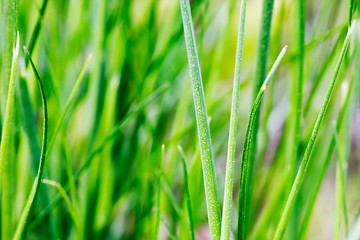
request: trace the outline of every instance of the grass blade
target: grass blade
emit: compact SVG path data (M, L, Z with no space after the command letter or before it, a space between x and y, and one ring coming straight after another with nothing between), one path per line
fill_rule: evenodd
M155 238L153 239L158 239L158 235L160 222L160 203L161 185L161 178L162 168L162 164L164 160L165 149L165 145L162 145L161 152L161 158L158 165L158 171L157 188L157 192L156 208L155 227Z
M273 75L277 69L287 49L287 46L285 46L280 53L278 57L273 65L260 90L253 104L248 125L245 140L243 153L242 160L241 172L240 187L239 210L238 223L238 239L246 239L247 228L246 228L248 216L247 215L246 203L247 201L247 184L249 180L249 168L248 168L250 160L250 145L252 136L254 129L256 114L257 110L260 104L265 91Z
M188 174L186 164L186 157L184 152L181 146L178 146L178 149L181 155L182 162L184 175L184 180L185 190L187 202L187 208L189 220L190 230L190 234L191 238L189 239L194 240L195 238L194 229L193 216L192 211L190 194L189 187L188 178Z
M309 161L318 133L320 127L327 110L336 81L341 65L347 51L349 45L351 33L352 28L350 28L347 35L345 40L332 77L326 96L318 116L305 152L305 154L300 166L287 201L284 211L283 211L281 219L276 231L274 239L278 240L282 238L289 220L290 214L292 210L297 196L305 174Z
M244 38L245 24L246 4L246 0L241 0L240 16L238 32L238 38L236 56L235 70L233 87L232 100L230 123L229 138L227 158L226 169L225 184L223 209L221 229L221 240L229 240L231 228L231 213L232 207L233 185L234 164L235 158L236 140L236 136L238 124L239 114L240 116L239 109L240 83L240 79L242 62L243 52Z
M38 72L33 62L27 49L24 47L25 52L30 61L33 70L35 75L38 82L41 93L43 106L43 128L42 145L41 154L38 171L30 193L24 209L23 211L13 239L18 240L23 238L26 228L28 220L28 217L34 205L34 201L35 201L38 194L40 185L40 181L42 176L45 164L46 153L47 147L47 142L48 120L47 103L43 85Z
M9 86L7 98L5 114L2 133L1 139L0 154L0 176L2 179L2 198L1 221L1 235L2 239L10 239L13 233L13 205L12 188L13 182L12 169L14 164L13 160L14 160L12 151L14 142L13 139L13 128L12 126L15 120L15 90L16 74L18 62L19 54L19 42L20 40L19 33L17 33L16 45L13 50L12 57L11 69L9 77Z
M76 81L76 83L68 99L64 109L58 121L56 126L52 137L49 142L46 155L48 156L52 148L62 124L66 114L74 98L78 88L79 87L84 75L88 64L93 54L91 53L88 57Z
M305 239L311 216L313 208L315 204L318 193L320 189L321 184L331 160L332 155L336 142L336 132L334 132L329 146L327 152L324 162L320 170L317 175L317 179L315 181L314 188L311 194L308 205L305 211L305 213L300 231L299 240ZM353 87L354 83L354 79L352 79L349 85L349 88L345 99L339 114L336 124L335 131L339 131L341 126L342 126L349 103L351 94Z
M193 26L189 0L180 0L180 5L182 16L184 31L189 67L196 117L198 133L201 155L205 189L208 217L211 239L219 239L220 235L220 230L221 220L216 177L214 166L214 158L212 146L205 99L201 75L201 71L196 46L195 36Z
M61 185L61 184L55 181L46 179L42 179L42 183L47 185L56 187L64 200L75 225L77 230L80 230L80 224L79 215L76 209L71 202L64 189Z
M40 34L41 26L42 19L45 13L48 1L49 0L43 0L41 7L39 10L39 15L37 21L33 30L31 34L30 41L29 40L28 50L30 54L31 57L39 35ZM26 68L28 65L29 61L26 57L25 62Z
M85 162L80 168L74 175L74 181L78 180L80 177L90 165L95 156L97 156L107 144L115 139L119 135L120 131L127 122L142 110L166 90L168 89L169 85L168 83L165 83L156 90L149 96L147 97L131 110L116 126L114 126L107 136L99 146L94 150L92 152L86 160ZM38 225L44 218L46 216L50 213L51 209L59 203L62 198L59 194L46 208L45 207L34 220L30 226L30 229ZM71 187L67 184L63 186L66 191Z

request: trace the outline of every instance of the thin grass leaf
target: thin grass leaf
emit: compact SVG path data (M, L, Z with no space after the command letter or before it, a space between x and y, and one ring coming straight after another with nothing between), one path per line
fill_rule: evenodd
M197 52L196 45L189 0L180 0L180 5L182 17L184 32L186 47L188 58L189 67L196 117L202 164L206 199L209 225L211 238L212 240L219 239L220 235L221 222L220 209L215 171L214 166L214 156L212 147L211 138L206 105L202 81L200 65Z
M28 46L28 50L30 54L31 57L39 35L40 34L41 26L42 19L45 13L48 1L49 0L43 0L42 4L39 10L39 15L33 30L31 34L30 40ZM26 68L28 65L29 61L26 57L25 62Z
M262 3L261 24L260 27L255 60L255 71L253 81L253 102L257 97L257 95L266 76L266 69L268 60L270 40L274 0L263 0ZM257 143L257 139L259 127L259 110L255 114L253 133L250 140L250 149L249 156L248 175L249 173L246 189L248 195L246 204L249 205L245 208L250 211L250 204L252 196L252 186L253 164L255 160L256 155ZM247 232L248 225L243 226ZM249 215L249 213L246 214Z
M81 80L82 80L86 70L88 64L93 54L91 53L88 57L83 67L82 68L80 73L76 81L76 83L70 95L59 119L55 128L52 138L50 139L46 155L48 156L51 151L51 150L56 139L58 133L63 123L63 121L68 110L74 98L79 86L80 86Z
M178 149L181 155L182 162L184 174L184 181L185 189L187 204L187 208L189 220L190 230L190 234L191 238L189 239L194 240L195 238L194 229L193 216L192 211L190 194L189 187L188 178L188 174L186 164L186 157L184 152L181 146L179 145L178 144Z
M165 149L165 145L162 145L161 152L161 159L159 160L158 169L157 189L158 192L157 193L156 207L155 226L155 238L153 239L158 239L158 235L160 222L160 206L161 182L162 164L164 160Z
M349 45L351 33L352 28L350 28L347 35L345 40L339 57L336 65L334 73L330 82L328 90L324 101L318 116L309 141L308 145L306 149L305 154L300 166L287 201L285 208L283 211L281 219L276 231L274 239L278 240L282 238L289 220L290 214L291 213L297 196L305 174L309 161L318 133L320 127L327 110L336 81L341 65L347 51Z
M256 113L260 104L265 91L271 79L279 66L281 61L285 54L288 46L285 46L280 53L272 67L263 84L261 87L252 107L246 134L243 153L242 160L241 170L240 189L239 206L238 227L238 239L246 239L247 231L246 227L248 218L247 214L248 212L246 208L247 194L247 183L249 180L249 169L248 167L250 159L249 157L250 153L250 145L255 123Z
M80 221L78 212L71 202L67 195L65 190L64 189L61 185L61 184L55 181L47 179L43 179L40 181L44 184L55 187L57 188L60 194L64 200L74 223L77 230L80 230Z
M107 136L99 146L94 150L92 152L86 160L85 162L80 168L74 175L74 181L78 180L80 177L90 165L95 156L102 152L102 149L110 142L116 139L119 135L120 131L123 127L125 123L126 123L142 110L154 100L162 94L169 88L169 83L165 83L156 90L142 101L136 106L115 126L112 129ZM61 196L59 195L54 198L54 199L48 206L44 208L34 220L29 227L31 229L38 225L50 212L61 200ZM70 188L69 184L63 186L66 191Z
M235 70L233 87L232 100L230 121L229 140L228 147L226 168L225 185L224 195L223 210L221 228L221 240L229 240L230 237L231 225L232 197L233 197L233 180L235 155L236 143L236 136L238 124L239 114L240 116L239 107L240 85L240 81L242 61L243 54L244 36L245 26L246 4L246 0L242 0L241 2L239 23L238 34L238 38L236 54Z
M336 131L339 131L343 123L347 109L349 104L352 91L354 83L353 77L350 82L348 91L342 106L336 123L335 130L328 148L326 156L320 170L317 175L317 177L315 181L314 188L310 196L308 205L306 209L302 224L300 229L299 240L305 240L307 232L311 217L313 208L315 204L318 193L320 189L321 184L323 180L327 169L330 163L333 152L336 142Z
M341 224L342 216L342 212L344 217L345 225L345 234L348 235L348 216L346 190L346 184L344 172L344 164L346 163L346 159L345 152L342 150L340 145L345 143L341 143L339 137L339 133L340 129L336 129L335 133L336 139L336 144L335 148L338 156L337 160L336 169L336 206L335 219L336 219L334 239L340 239Z
M42 146L40 159L38 171L24 209L21 215L15 234L13 238L15 240L19 240L23 238L25 233L28 222L28 217L32 209L33 209L34 203L38 194L40 185L40 181L42 176L45 164L47 145L48 118L47 105L46 98L44 90L43 85L38 72L34 64L26 47L24 47L25 53L29 58L33 71L38 82L42 98L43 108L43 127Z
M0 154L0 176L2 179L2 205L1 214L1 235L2 239L10 239L13 233L13 207L12 187L13 183L12 168L14 164L13 160L14 160L12 151L14 142L13 139L13 126L15 119L15 92L16 76L19 54L19 45L20 37L18 32L17 34L16 44L13 49L12 58L11 69L9 77L9 86L7 98L5 114L2 133L1 139Z
M164 216L160 216L160 218L168 232L170 239L175 240L179 239L176 236L176 235L171 228L171 227L166 221L163 217Z

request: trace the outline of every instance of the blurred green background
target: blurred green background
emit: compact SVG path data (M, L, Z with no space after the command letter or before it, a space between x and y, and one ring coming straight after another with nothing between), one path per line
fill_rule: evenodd
M40 25L32 56L45 86L49 115L49 139L54 134L54 130L87 57L93 54L81 84L67 113L51 152L46 159L45 178L58 182L67 190L68 183L75 175L76 181L67 193L74 211L73 216L56 188L43 184L33 212L26 239L153 239L157 206L157 195L160 190L160 239L176 238L189 239L183 171L177 145L183 146L187 159L190 194L197 239L209 239L201 163L179 2L175 0L65 0L61 1L47 0L25 1L19 0L17 25L20 35L20 46L28 46L38 20ZM254 180L250 232L251 239L269 239L276 227L287 195L277 193L293 148L288 143L291 136L291 88L297 73L297 31L296 4L290 0L275 0L272 20L270 49L268 63L270 67L283 46L288 45L288 51L266 94L262 105L254 172ZM337 134L338 138L336 149L319 193L309 227L308 239L332 239L335 222L335 159L345 158L346 190L346 203L350 230L354 223L360 207L359 167L360 96L360 75L355 74L360 67L355 61L357 41L352 41L349 52L341 69L337 85L315 147L310 164L285 239L296 239L314 182L325 157L342 103L348 91L350 79L355 79L343 126ZM223 201L224 181L239 12L239 1L233 0L220 1L192 0L191 6L200 61L215 157L220 202ZM321 0L306 2L304 94L301 140L299 156L303 154L321 105L347 30L349 1ZM16 123L13 127L15 138L13 153L13 224L14 230L29 194L39 161L42 129L42 116L41 99L36 80L30 67L25 64L24 53L21 48L16 95ZM252 85L262 5L262 0L248 1L240 98L240 113L235 168L234 205L232 217L233 230L237 228L237 208L240 172L240 162L246 128L252 103ZM1 122L4 118L7 83L2 73L1 79ZM0 30L2 47L6 40L5 31ZM342 223L342 236L346 235L345 216ZM4 73L4 48L2 48L1 67ZM2 30L6 26L2 10ZM161 147L164 143L165 153L162 158ZM1 0L1 9L7 0ZM158 166L163 160L161 172Z

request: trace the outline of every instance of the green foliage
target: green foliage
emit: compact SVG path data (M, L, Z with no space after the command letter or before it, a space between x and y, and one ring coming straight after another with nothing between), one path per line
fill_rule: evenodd
M360 17L359 1L322 0L318 1L229 0L182 0L176 1L158 0L104 1L65 0L61 1L38 0L34 1L0 0L0 33L0 189L1 239L196 239L272 239L275 234L277 239L359 239L359 233L359 112L360 61L359 25L352 22ZM284 45L288 46L287 51L279 64L278 55ZM29 52L17 51L16 40L19 46L26 45ZM264 92L262 84L267 85L271 76L272 82ZM346 37L349 28L353 34Z

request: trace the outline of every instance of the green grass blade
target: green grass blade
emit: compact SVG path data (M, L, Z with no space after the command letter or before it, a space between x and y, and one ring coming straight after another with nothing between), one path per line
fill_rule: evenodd
M191 203L190 193L189 188L188 177L188 173L186 165L186 157L184 152L181 146L178 146L178 149L181 155L182 162L184 175L184 180L185 190L187 202L187 208L189 220L190 230L190 234L191 238L189 239L193 240L195 239L194 228L193 217Z
M173 240L177 240L178 238L177 239L176 235L171 228L171 226L167 223L163 217L164 216L160 216L160 218L168 232L169 236L169 238Z
M60 194L64 200L75 225L77 230L81 229L80 228L80 222L78 213L76 209L71 202L64 189L61 185L61 184L55 181L46 179L42 179L42 183L47 185L52 186L57 188Z
M163 93L169 88L169 83L165 83L156 90L142 101L136 106L115 126L112 129L107 136L99 146L94 150L92 152L86 160L85 162L80 168L74 175L74 181L78 180L80 177L90 165L95 156L97 156L107 144L115 139L119 135L120 131L126 123L153 101ZM60 202L61 196L58 195L47 207L42 210L32 223L29 228L33 228L43 220L45 216L47 216L53 208L55 206ZM66 191L71 187L67 184L63 186Z
M255 60L255 71L253 81L253 100L254 102L262 84L266 76L266 69L268 60L270 40L273 10L274 0L262 0L261 26L260 27ZM248 169L249 176L249 180L246 187L247 189L248 195L246 204L248 205L246 209L250 210L250 204L252 196L252 192L249 190L252 189L253 162L255 161L257 145L257 139L259 127L259 110L255 114L254 131L251 138L250 145L250 150L249 157L250 159Z
M317 175L314 186L313 190L310 196L308 205L306 209L301 227L299 236L299 240L302 240L306 238L306 234L308 229L313 208L315 204L318 193L320 189L321 184L323 180L327 169L330 163L333 152L336 142L336 132L334 132L330 143L327 152L326 156L320 170ZM350 83L349 88L347 94L340 111L336 124L335 131L339 131L341 126L342 126L349 103L354 83L353 77Z
M48 119L47 104L44 90L43 85L38 72L31 58L29 53L25 47L24 48L25 52L30 61L33 70L35 75L38 82L41 93L43 106L43 128L42 145L41 154L38 171L30 193L24 209L21 215L20 221L19 222L13 239L16 240L22 239L24 235L28 221L28 217L34 205L34 203L38 194L40 185L40 181L42 176L45 164L46 153L47 147L47 139L48 123Z
M2 179L2 189L1 230L1 235L2 239L10 239L13 233L13 208L12 185L13 179L12 174L12 168L14 164L12 161L14 160L12 151L14 142L13 141L13 129L12 124L14 124L15 118L15 88L16 76L19 54L19 42L20 40L19 33L17 33L16 45L13 50L12 57L11 69L9 77L9 86L4 120L2 134L1 138L0 155L0 176Z
M240 83L240 79L242 62L243 53L244 37L245 26L246 4L246 0L242 0L241 3L239 23L238 34L238 38L236 54L235 70L233 87L232 100L230 121L229 140L228 147L226 168L225 185L224 195L223 210L221 228L221 240L229 240L231 228L231 214L232 208L233 186L234 163L235 159L236 137L239 115L240 115L239 110Z
M3 96L6 96L8 88L9 80L11 72L13 50L13 46L16 39L16 33L17 29L16 24L16 4L18 4L16 0L5 0L3 3L3 11L1 16L3 21L2 25L4 28L2 35L4 39L2 51L3 59L3 66L2 70L3 74L3 93L2 91ZM1 99L4 103L5 103L5 99ZM3 104L2 107L6 107Z
M318 116L305 152L305 154L300 166L287 201L284 211L283 211L281 219L276 231L274 239L278 240L282 238L289 220L290 214L291 213L297 196L305 174L309 161L318 133L320 127L327 110L336 81L341 65L347 51L349 45L351 33L351 29L350 28L345 40L339 57L336 65L334 73L330 82L328 90L324 101Z
M161 187L161 178L162 168L162 164L164 160L165 149L165 145L162 145L161 152L161 159L159 160L158 169L157 189L158 192L157 193L156 207L155 226L155 238L153 239L158 239L158 235L160 223L160 209L161 203L160 205Z
M91 53L88 57L83 67L82 68L80 73L76 81L76 83L68 99L64 109L58 121L56 126L52 137L49 142L46 155L48 156L52 148L62 124L66 114L74 98L79 86L80 86L81 80L82 80L86 70L88 64L93 54Z
M31 34L30 41L29 40L28 50L30 54L31 57L39 35L40 34L41 26L42 19L45 13L48 1L49 0L43 0L41 7L39 10L39 15L34 28ZM28 65L29 61L26 57L25 62L26 68Z
M250 156L250 146L252 135L254 131L254 127L256 115L257 110L260 104L265 91L273 75L277 69L287 49L287 46L285 46L280 53L278 57L273 65L262 86L261 87L252 107L252 108L248 125L245 140L243 153L242 160L241 170L240 189L239 208L238 225L238 239L242 240L246 239L247 229L247 221L248 217L247 214L248 212L246 208L247 194L247 183L249 180L249 169L248 167L250 159L249 154Z
M205 99L201 75L201 71L196 46L195 36L193 26L189 0L180 0L180 5L182 16L184 31L189 67L196 117L198 133L201 155L203 172L207 207L211 239L219 239L220 235L221 220L216 177L214 166L214 158L212 146Z

